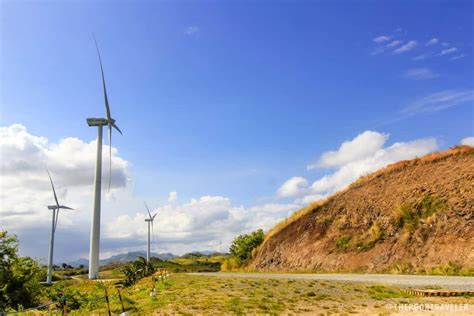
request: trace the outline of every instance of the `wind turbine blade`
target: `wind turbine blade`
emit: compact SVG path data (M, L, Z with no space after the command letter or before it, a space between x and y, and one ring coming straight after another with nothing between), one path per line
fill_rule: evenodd
M94 40L98 55L99 59L100 66L102 79L103 86L104 100L105 103L107 120L109 121L112 119L111 116L109 104L107 94L105 80L103 68L102 64L101 57L98 45L94 34L93 33Z
M108 125L109 141L109 180L108 191L110 191L111 183L112 168L111 163L112 153L112 130L110 121Z
M115 128L123 137L123 133L122 132L115 123L112 123L112 127Z
M152 221L153 221L155 217L156 217L158 213L155 213L152 217Z
M55 193L55 189L52 178L51 177L49 170L46 167L46 170L48 174L52 188L54 196L55 201L58 208L59 208L59 204L56 192Z
M145 205L150 219L152 219L152 218L148 205L147 206L146 202L144 202Z
M56 211L55 209L56 214L54 227L54 231L56 231L58 221L59 213L59 206Z
M73 210L75 209L65 206L61 205L59 208L64 209Z

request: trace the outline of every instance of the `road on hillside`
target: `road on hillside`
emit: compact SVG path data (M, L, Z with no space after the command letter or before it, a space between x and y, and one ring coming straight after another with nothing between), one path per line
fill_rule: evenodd
M291 274L269 273L233 273L218 272L214 273L188 273L191 275L203 276L224 277L257 278L280 279L296 279L321 280L355 282L369 283L388 284L414 288L417 287L439 287L443 289L458 290L463 290L474 291L474 277L452 276L407 275L373 274Z

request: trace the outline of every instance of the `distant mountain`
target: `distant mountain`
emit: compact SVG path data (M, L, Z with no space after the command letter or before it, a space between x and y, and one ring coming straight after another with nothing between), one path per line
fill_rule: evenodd
M205 255L209 255L218 253L217 251L213 250L206 250L202 251L196 251L192 253L196 253Z
M114 255L108 258L100 260L100 265L104 265L108 264L112 262L130 262L136 260L139 256L146 257L146 251L134 251L136 252L131 252ZM167 260L172 259L176 257L173 253L156 253L152 252L151 255L152 257L156 257L162 260ZM70 265L76 267L83 265L87 267L89 263L87 259L82 258L68 263Z

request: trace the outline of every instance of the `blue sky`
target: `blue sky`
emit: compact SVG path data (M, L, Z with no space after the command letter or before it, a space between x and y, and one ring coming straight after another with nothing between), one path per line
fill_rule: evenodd
M368 130L390 136L385 145L427 138L437 138L437 149L447 148L474 134L473 97L473 3L468 1L403 1L379 3L371 1L304 1L154 2L150 1L126 2L111 1L27 2L4 1L1 5L1 111L0 126L24 125L30 134L45 137L53 144L71 136L89 142L95 139L97 131L86 126L85 117L104 116L97 56L92 36L93 31L100 46L113 116L124 133L123 137L115 135L113 145L122 159L128 162L128 171L133 180L132 195L139 199L148 199L156 207L166 202L169 192L176 190L181 201L208 195L228 197L236 205L247 207L275 201L275 192L289 178L299 176L314 180L326 174L327 170L308 170L308 166L324 153L338 148L343 143Z

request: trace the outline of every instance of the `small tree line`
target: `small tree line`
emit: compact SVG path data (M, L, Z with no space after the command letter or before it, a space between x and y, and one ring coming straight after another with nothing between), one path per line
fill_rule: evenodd
M225 259L221 266L221 271L233 271L245 268L251 259L253 255L256 248L264 241L265 235L262 229L259 229L255 231L248 234L240 235L234 239L229 249L232 257Z

